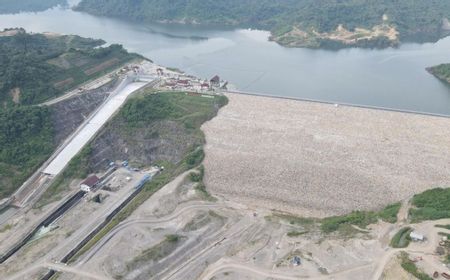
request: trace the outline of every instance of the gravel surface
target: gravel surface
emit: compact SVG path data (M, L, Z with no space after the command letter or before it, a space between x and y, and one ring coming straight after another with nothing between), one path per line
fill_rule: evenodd
M212 193L252 205L263 206L306 216L320 216L342 214L357 209L378 209L388 204L404 199L429 188L440 186L450 186L450 119L412 114L282 99L234 94L228 94L229 104L219 112L218 116L203 126L207 142L205 149L206 185Z

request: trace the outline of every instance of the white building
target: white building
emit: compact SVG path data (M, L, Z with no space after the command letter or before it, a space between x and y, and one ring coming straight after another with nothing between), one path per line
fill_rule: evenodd
M92 175L85 179L80 185L80 189L86 192L90 192L92 188L98 184L99 180L99 179L96 175Z
M412 240L416 242L420 241L421 242L425 240L425 237L421 234L415 231L411 232L410 235L411 240Z

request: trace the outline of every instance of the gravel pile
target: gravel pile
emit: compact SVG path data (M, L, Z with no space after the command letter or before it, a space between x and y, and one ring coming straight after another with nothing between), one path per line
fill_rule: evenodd
M450 187L450 119L386 111L272 98L229 94L230 104L220 111L218 116L203 126L207 142L205 149L206 184L211 192L251 205L280 210L306 216L319 216L343 214L356 209L375 210L430 188L440 186Z

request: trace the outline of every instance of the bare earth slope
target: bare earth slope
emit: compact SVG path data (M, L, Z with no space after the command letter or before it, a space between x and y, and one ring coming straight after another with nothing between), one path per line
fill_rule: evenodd
M400 200L432 187L441 186L450 186L450 119L378 110L349 107L263 97L229 94L229 105L222 109L217 117L203 126L207 142L205 149L206 184L211 192L243 202L300 214L318 216L340 214L357 209L375 209Z

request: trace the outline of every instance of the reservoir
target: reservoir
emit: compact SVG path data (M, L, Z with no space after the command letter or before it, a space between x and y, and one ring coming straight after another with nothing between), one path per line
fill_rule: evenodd
M164 66L175 67L198 77L209 78L216 74L236 86L239 90L281 96L395 109L416 111L428 113L450 115L450 88L427 72L424 68L442 63L450 62L450 38L443 39L436 43L418 44L407 43L396 49L375 50L363 49L346 49L337 51L284 48L273 42L268 41L269 33L265 31L239 29L211 28L175 25L143 24L131 23L120 20L94 16L61 8L55 8L44 12L0 15L0 29L12 27L22 27L31 32L52 32L104 39L108 44L115 43L121 44L130 51L139 53Z

